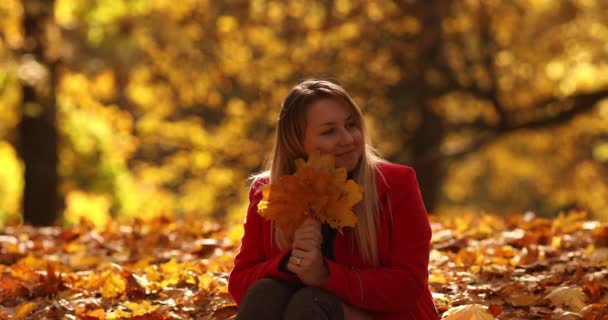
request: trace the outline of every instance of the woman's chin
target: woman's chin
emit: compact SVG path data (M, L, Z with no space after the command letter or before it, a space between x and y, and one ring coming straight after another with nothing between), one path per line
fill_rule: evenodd
M343 168L344 168L349 172L353 171L357 166L359 162L359 159L338 159L340 158L336 159L336 167Z

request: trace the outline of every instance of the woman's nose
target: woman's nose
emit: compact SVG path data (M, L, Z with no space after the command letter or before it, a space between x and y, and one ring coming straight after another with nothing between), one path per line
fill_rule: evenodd
M341 145L345 145L352 144L354 140L354 139L351 133L347 130L343 129L342 131L341 129L340 141L339 141Z

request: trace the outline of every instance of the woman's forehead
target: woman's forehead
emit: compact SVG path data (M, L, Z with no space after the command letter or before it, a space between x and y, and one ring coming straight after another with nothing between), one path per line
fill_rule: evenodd
M332 121L345 120L352 116L353 112L350 106L346 103L337 99L329 98L325 98L312 103L308 108L306 117L308 121L312 124L314 123L319 124L325 122Z

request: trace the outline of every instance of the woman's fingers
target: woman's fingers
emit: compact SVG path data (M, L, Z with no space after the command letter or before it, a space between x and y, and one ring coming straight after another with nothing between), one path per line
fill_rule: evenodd
M302 232L294 235L293 247L299 247L303 249L310 249L311 246L320 248L322 241L322 235L317 232Z
M288 263L296 267L301 267L301 264L304 258L305 257L299 256L292 254L288 261Z
M322 240L321 225L317 219L311 218L307 218L298 229L294 232L294 238L292 246L293 249L298 249L303 250L307 252L312 252L321 248Z
M321 231L321 227L309 224L304 224L299 227L299 228L295 230L294 237L301 237L308 236L308 237L321 239L322 235Z
M319 251L321 248L321 244L317 242L309 241L302 241L298 242L294 242L292 249L296 249L301 250L306 252L310 252Z
M315 227L321 227L321 222L317 219L311 217L307 217L302 224L302 226L309 225Z
M308 253L308 252L297 249L293 249L290 257L288 261L288 263L294 267L297 271L303 267L302 264L305 261L309 261L310 257Z
M304 223L299 226L296 230L297 231L312 230L316 230L320 231L321 229L321 225L316 223L308 223L305 221Z
M322 240L322 236L321 233L313 230L306 230L308 231L296 232L294 235L294 241L305 241L309 240L319 242L319 244Z
M321 259L319 254L314 252L307 251L299 249L293 249L290 258L287 262L298 268L307 268L316 262L316 260Z
M316 219L308 217L302 223L296 230L296 232L298 231L311 230L316 230L320 231L321 229L321 222Z

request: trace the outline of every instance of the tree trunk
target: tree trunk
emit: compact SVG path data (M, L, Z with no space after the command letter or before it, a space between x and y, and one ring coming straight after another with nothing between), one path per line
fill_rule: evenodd
M441 22L450 3L446 0L432 0L434 1L414 2L406 5L405 2L397 2L403 10L417 17L421 23L422 27L420 35L415 39L417 55L416 61L412 64L411 58L399 58L406 77L392 91L391 99L395 106L401 105L414 110L420 121L409 139L404 139L401 150L409 150L411 166L415 169L426 209L429 213L433 213L440 196L441 188L445 175L445 159L439 150L446 135L446 127L441 116L433 111L432 104L447 84L438 84L431 82L427 76L429 72L443 70L444 61L442 43L442 31ZM411 39L404 39L404 41L411 41Z
M18 127L19 137L19 151L25 166L25 185L23 195L23 216L25 222L36 226L51 225L55 223L62 209L63 205L58 192L59 179L58 174L58 135L56 125L56 107L55 84L57 61L52 61L45 55L46 37L46 28L53 18L53 1L28 0L23 2L24 8L24 19L25 41L22 53L21 69L25 72L20 72L23 96L21 120Z
M421 109L421 122L414 134L411 147L412 153L412 166L416 172L421 191L426 208L429 213L433 213L438 202L442 184L444 179L444 159L439 151L442 142L445 137L445 127L440 116L430 110L429 106L424 105ZM427 101L420 101L421 105L429 102Z

